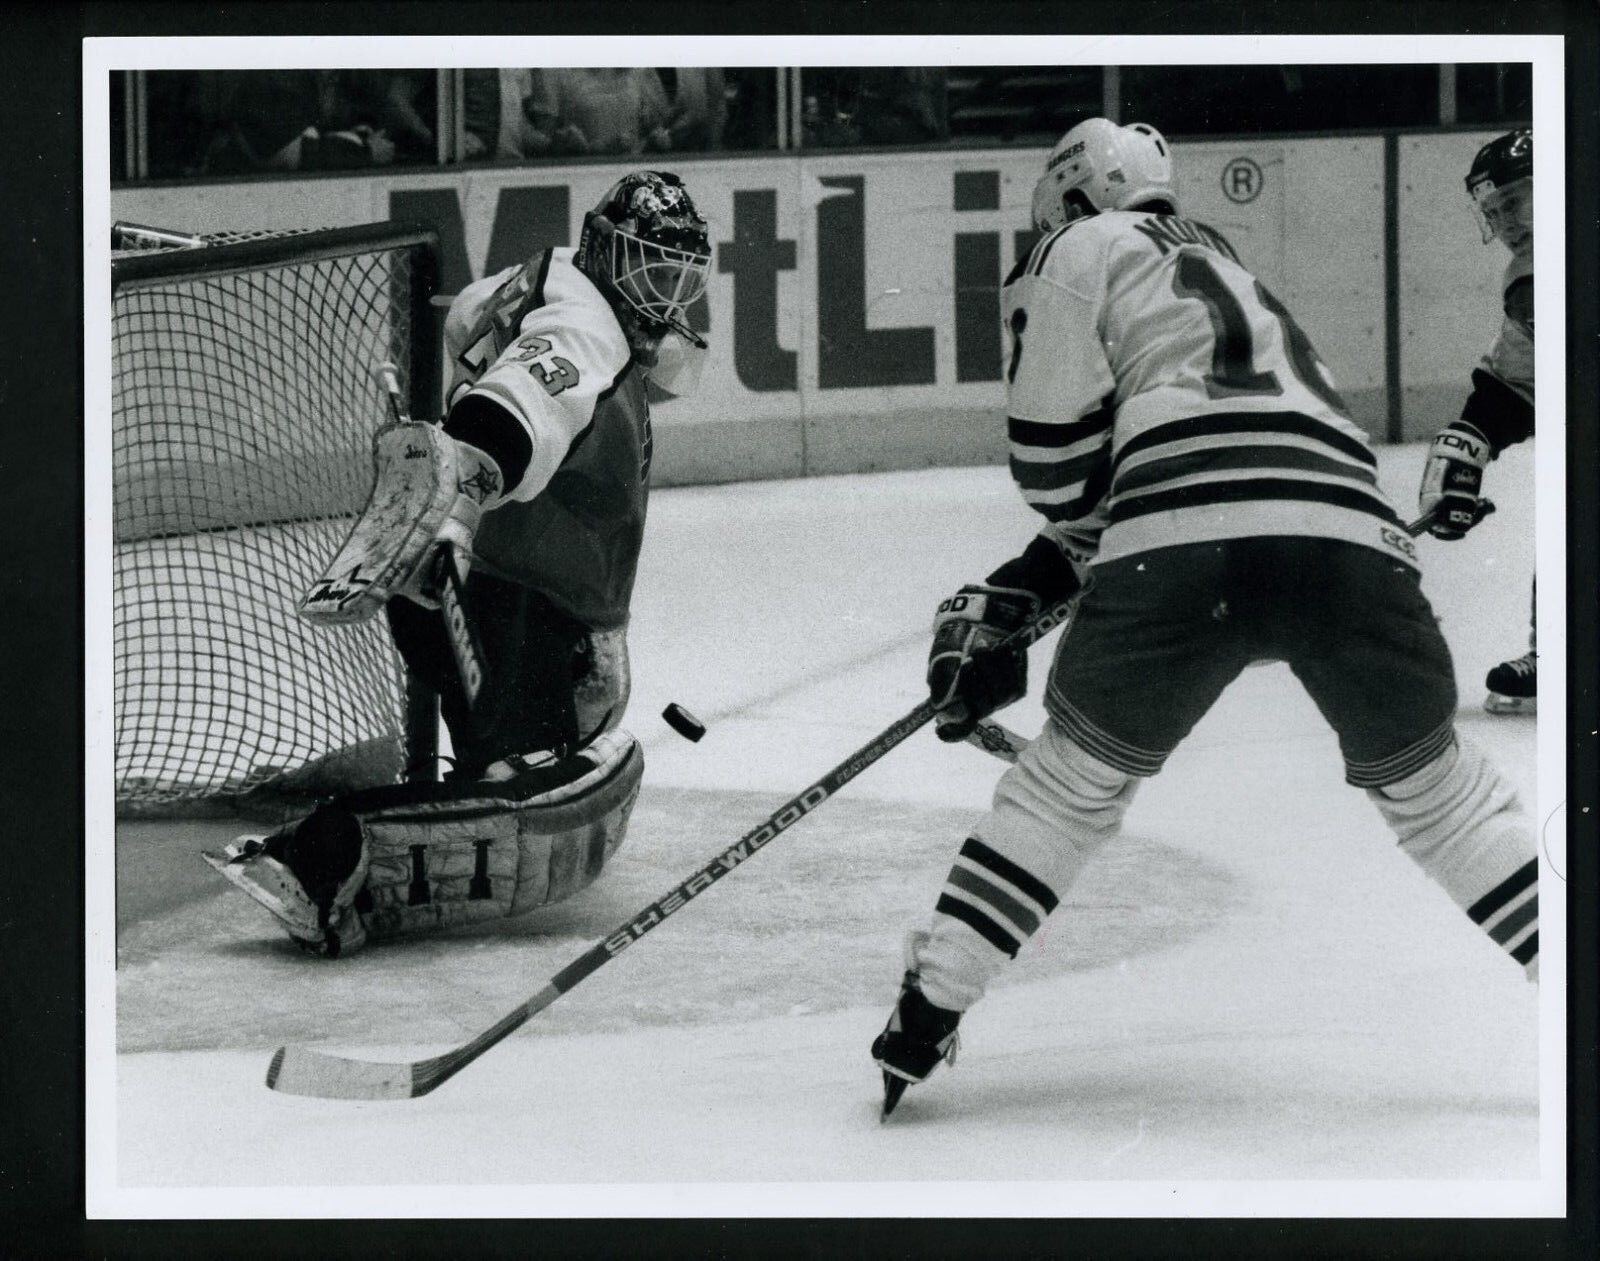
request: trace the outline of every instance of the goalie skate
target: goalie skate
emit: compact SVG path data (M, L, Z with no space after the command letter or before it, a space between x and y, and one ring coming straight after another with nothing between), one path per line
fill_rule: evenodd
M341 549L299 602L298 613L312 623L333 625L365 622L379 612L392 596L405 594L431 607L431 597L418 583L436 546L442 541L454 542L461 556L468 556L483 502L500 492L498 472L487 462L470 470L463 469L463 453L472 451L453 441L435 425L405 420L383 427L374 438L375 482L371 497Z
M205 862L231 883L267 910L294 934L318 936L317 910L297 878L283 864L265 854L265 837L260 835L240 836L219 851L204 851L201 855Z
M288 867L267 851L267 837L256 835L242 835L219 851L203 851L201 858L229 882L269 912L280 923L297 944L316 953L338 954L342 948L358 948L365 936L359 917L351 915L336 929L329 927L302 883Z

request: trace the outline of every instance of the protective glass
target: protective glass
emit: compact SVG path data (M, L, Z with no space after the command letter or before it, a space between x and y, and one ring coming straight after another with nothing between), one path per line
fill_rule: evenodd
M675 327L683 326L683 312L705 292L709 276L710 256L662 246L617 229L611 235L611 269L613 280L626 300L647 319Z

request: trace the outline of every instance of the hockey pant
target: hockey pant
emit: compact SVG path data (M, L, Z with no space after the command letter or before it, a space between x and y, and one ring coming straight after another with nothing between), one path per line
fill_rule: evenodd
M390 601L387 611L393 638L410 671L439 693L442 715L450 733L458 778L481 778L491 762L546 750L575 750L601 732L616 729L626 708L631 685L625 628L594 630L561 611L537 591L474 570L466 580L463 604L481 646L485 675L475 704L468 705L440 614L402 598Z
M1057 906L1092 853L1117 832L1140 780L1084 751L1053 719L997 783L991 811L961 846L940 895L926 940L918 940L913 964L925 995L935 1005L963 1012L979 999L994 976ZM1531 846L1532 828L1513 791L1471 744L1451 742L1442 754L1401 781L1368 790L1405 851L1496 942L1537 980L1537 865Z

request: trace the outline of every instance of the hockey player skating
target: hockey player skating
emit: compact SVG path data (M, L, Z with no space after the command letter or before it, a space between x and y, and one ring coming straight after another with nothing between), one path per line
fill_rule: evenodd
M1473 389L1460 418L1444 428L1435 438L1423 476L1418 502L1424 513L1433 513L1432 534L1444 540L1458 540L1482 518L1482 483L1485 466L1509 446L1534 434L1533 147L1531 131L1521 130L1503 135L1479 149L1464 181L1480 219L1484 243L1497 238L1512 252L1501 283L1502 324L1497 338L1472 374ZM1530 612L1529 652L1491 668L1486 678L1486 709L1498 713L1532 712L1536 704L1536 623Z
M940 736L953 740L1025 692L1025 654L994 647L1040 609L1082 592L1048 677L1045 729L998 782L991 810L961 845L926 930L910 934L900 998L870 1052L884 1073L885 1117L906 1089L954 1053L959 1020L1058 904L1093 851L1116 834L1140 779L1154 774L1231 681L1254 660L1286 661L1338 735L1348 782L1368 793L1406 851L1529 975L1537 977L1536 868L1531 824L1506 780L1453 729L1456 695L1451 657L1420 587L1416 556L1405 527L1376 485L1376 460L1299 325L1213 228L1179 217L1166 142L1152 128L1093 119L1069 131L1054 148L1033 196L1033 222L1045 235L1007 279L1002 305L1012 339L1007 374L1011 471L1026 499L1048 522L1020 555L939 605L927 675Z
M298 943L326 956L348 953L367 939L524 912L563 898L592 882L622 840L643 774L642 750L620 725L630 692L625 627L644 527L652 442L645 378L681 394L694 377L705 344L686 324L686 308L704 293L711 258L706 225L677 175L643 170L618 181L586 219L577 249L552 249L467 287L449 308L444 337L453 373L443 425L401 420L378 435L374 496L339 554L301 602L310 621L347 624L384 613L408 669L438 691L456 759L446 782L383 786L341 796L273 836L238 841L213 865L276 915Z

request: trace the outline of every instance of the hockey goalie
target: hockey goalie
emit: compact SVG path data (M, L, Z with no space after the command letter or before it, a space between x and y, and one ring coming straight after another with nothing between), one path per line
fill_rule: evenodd
M625 629L645 522L652 446L646 379L678 395L692 388L706 344L687 323L687 308L704 294L711 256L706 225L681 180L669 172L639 171L620 179L587 217L577 247L551 249L467 287L451 304L444 331L452 375L442 424L398 419L375 437L375 489L344 546L299 603L302 618L335 626L383 615L412 674L437 691L456 757L443 782L379 786L339 796L270 836L241 838L208 862L271 912L302 947L331 958L401 934L527 912L569 896L592 882L621 843L642 781L643 752L621 723L631 690Z

